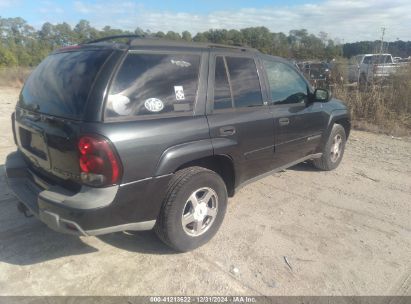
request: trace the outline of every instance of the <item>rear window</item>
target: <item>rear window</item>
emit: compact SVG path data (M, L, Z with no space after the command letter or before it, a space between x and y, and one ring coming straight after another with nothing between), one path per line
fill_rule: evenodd
M368 56L365 56L363 62L365 64L377 64L392 63L392 57L389 55L372 55Z
M376 64L392 63L392 57L389 55L374 55L373 58L373 63Z
M21 107L42 113L72 119L82 119L88 95L98 72L111 52L110 50L88 50L86 51L79 51L53 54L44 59L36 69L32 73L26 82L22 91L18 105Z
M194 105L197 93L200 61L200 55L190 54L153 54L129 53L119 70L110 89L106 105L106 117L110 118L121 117L147 116L157 114L188 114L193 112Z

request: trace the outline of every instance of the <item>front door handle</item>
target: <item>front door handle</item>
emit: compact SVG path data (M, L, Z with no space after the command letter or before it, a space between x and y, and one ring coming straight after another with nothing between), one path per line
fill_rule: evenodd
M221 127L219 131L221 136L230 136L235 134L236 130L234 126L223 126L225 127Z
M280 118L279 121L280 126L284 126L289 125L290 122L288 118Z

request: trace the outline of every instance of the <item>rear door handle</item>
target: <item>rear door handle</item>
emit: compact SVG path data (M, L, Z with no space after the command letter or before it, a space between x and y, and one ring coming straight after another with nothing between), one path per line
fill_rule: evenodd
M234 135L236 131L236 130L234 126L224 126L226 127L221 127L219 131L221 136L227 136Z
M279 121L280 126L284 126L289 125L290 122L288 118L280 118Z

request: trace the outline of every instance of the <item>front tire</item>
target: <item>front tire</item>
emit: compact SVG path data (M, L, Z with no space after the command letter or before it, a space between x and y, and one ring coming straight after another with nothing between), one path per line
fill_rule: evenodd
M344 153L346 141L346 135L345 130L342 126L338 124L334 124L329 137L325 145L324 145L321 158L315 159L313 161L314 166L320 170L329 171L337 168L341 161Z
M192 250L201 246L209 241L217 232L224 218L227 204L227 192L225 184L221 177L216 173L210 170L200 167L190 167L179 171L174 176L169 184L164 202L155 226L155 232L162 241L177 251L184 252Z

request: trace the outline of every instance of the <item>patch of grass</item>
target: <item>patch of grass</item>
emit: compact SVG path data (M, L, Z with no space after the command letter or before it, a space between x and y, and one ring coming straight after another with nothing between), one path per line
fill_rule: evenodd
M18 88L22 87L22 86L32 70L31 68L23 67L9 67L5 68L0 68L0 87L14 87Z
M349 106L351 113L354 127L361 129L379 133L383 133L395 135L407 135L411 134L411 66L410 65L401 69L396 73L390 77L379 83L369 84L364 88L360 88L357 86L349 86L341 82L334 85L332 90L335 97L344 101Z

